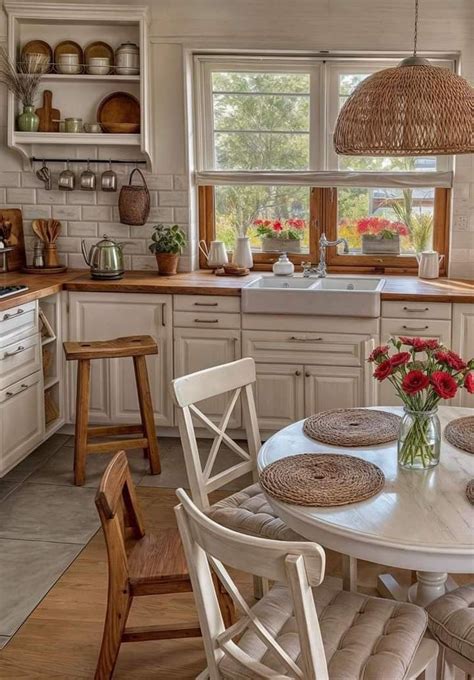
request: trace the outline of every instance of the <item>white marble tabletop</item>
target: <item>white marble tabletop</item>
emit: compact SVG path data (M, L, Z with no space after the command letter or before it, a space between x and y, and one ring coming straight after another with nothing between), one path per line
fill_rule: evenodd
M474 573L474 507L470 505L465 495L466 484L474 475L474 455L453 447L443 437L440 463L436 468L425 471L401 469L398 465L396 442L369 447L355 447L347 448L325 445L309 438L302 432L303 421L299 421L274 434L261 448L258 459L259 471L280 458L306 452L323 452L351 454L375 463L383 470L386 479L384 489L372 498L362 502L339 507L324 508L290 505L268 496L269 501L279 516L293 529L308 539L345 554L395 567L433 572ZM439 407L442 430L451 419L474 414L474 409L447 407ZM401 415L402 408L377 407Z

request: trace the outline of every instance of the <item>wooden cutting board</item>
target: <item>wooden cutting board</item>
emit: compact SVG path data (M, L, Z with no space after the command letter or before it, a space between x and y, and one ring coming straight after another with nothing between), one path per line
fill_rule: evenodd
M59 128L60 110L52 108L52 91L48 90L43 90L43 106L37 109L36 108L36 113L39 117L40 120L39 125L39 132L59 132Z
M7 221L11 222L12 228L10 236L7 242L7 246L14 246L15 250L11 251L6 254L8 266L8 271L15 271L20 269L26 265L26 260L24 238L22 217L22 213L20 209L0 209L0 223Z

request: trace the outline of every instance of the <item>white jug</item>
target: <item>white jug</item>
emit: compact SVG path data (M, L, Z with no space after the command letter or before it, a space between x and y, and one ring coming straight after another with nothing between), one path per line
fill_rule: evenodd
M416 256L419 266L419 270L418 274L420 278L431 279L435 279L439 277L439 267L445 255L439 255L437 251L423 251L423 252L416 254Z
M212 241L211 240L209 250L206 243L203 239L199 244L199 248L207 260L207 264L211 269L216 269L228 263L228 259L225 244L221 241Z
M250 269L253 267L253 258L249 238L247 237L237 237L236 242L235 249L233 255L233 263L240 267L244 267Z

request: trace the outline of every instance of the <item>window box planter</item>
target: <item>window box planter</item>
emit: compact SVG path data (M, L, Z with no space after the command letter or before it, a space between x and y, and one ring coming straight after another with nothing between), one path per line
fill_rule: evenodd
M400 236L395 234L393 238L385 238L380 236L368 235L362 235L362 253L367 255L376 254L381 254L400 255Z
M296 239L285 239L266 237L261 239L262 248L262 252L276 252L299 253L301 252L301 244L300 240Z

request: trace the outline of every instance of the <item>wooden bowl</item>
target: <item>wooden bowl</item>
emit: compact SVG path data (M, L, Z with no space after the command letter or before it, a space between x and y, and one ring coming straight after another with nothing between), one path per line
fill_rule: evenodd
M120 134L135 134L140 132L140 123L124 123L106 122L101 123L102 128L105 133Z

